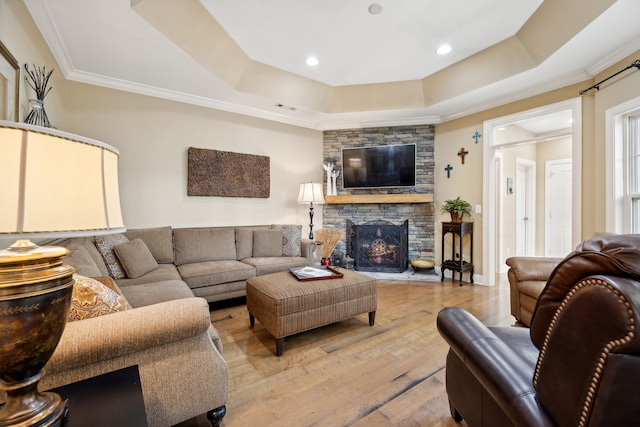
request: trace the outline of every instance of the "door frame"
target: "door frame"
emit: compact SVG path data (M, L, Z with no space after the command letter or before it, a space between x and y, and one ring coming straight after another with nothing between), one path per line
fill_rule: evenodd
M493 161L497 148L505 148L508 144L496 145L496 128L518 121L554 112L571 109L573 121L571 130L573 171L572 176L572 228L572 241L574 245L578 244L581 238L581 224L582 188L581 184L582 166L582 132L582 102L580 97L568 100L506 116L500 117L483 122L483 196L484 214L489 218L496 218L496 178L496 169ZM483 220L482 241L483 252L482 263L483 281L485 285L494 285L496 272L496 258L498 254L496 250L497 233L496 224L491 220Z

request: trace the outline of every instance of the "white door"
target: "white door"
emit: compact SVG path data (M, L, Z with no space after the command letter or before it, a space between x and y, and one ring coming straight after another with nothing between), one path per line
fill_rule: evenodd
M545 212L545 256L564 257L573 250L572 243L572 166L571 159L554 160L546 162L546 176L545 191L546 195Z
M516 199L516 219L515 223L516 227L516 256L531 256L535 255L535 171L536 163L526 159L517 158L516 161L515 195Z

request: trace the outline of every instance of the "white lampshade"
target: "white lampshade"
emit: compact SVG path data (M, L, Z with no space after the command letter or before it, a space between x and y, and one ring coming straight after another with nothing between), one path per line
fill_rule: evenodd
M322 184L309 182L300 184L299 194L297 201L302 204L307 203L311 203L322 204L326 202L323 195Z
M115 148L103 143L52 129L0 120L0 215L0 238L19 238L64 237L103 234L124 231L119 195L117 162L120 154Z

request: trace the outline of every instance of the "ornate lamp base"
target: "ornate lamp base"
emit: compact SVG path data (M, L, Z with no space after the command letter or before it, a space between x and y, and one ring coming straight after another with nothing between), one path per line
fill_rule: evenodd
M42 371L33 377L21 382L10 384L3 383L1 388L7 392L8 398L7 402L0 410L0 426L27 426L56 427L61 426L67 409L67 401L62 399L58 394L50 392L37 392L37 384L42 375Z
M37 389L38 382L43 374L43 368L55 350L66 324L74 281L72 276L75 269L62 264L61 258L69 252L66 248L29 246L0 251L0 342L0 389L7 393L7 403L0 408L0 427L11 426L60 426L66 412L66 403L58 394L50 392L41 393Z

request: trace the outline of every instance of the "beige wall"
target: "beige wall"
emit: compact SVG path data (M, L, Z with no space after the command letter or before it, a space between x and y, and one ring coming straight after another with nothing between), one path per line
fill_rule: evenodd
M293 223L304 225L308 232L308 206L296 204L299 183L312 180L322 182L322 132L310 130L249 117L80 83L67 82L68 130L73 133L92 137L112 145L119 149L121 156L119 165L121 196L125 225L130 228L169 225L176 227ZM270 197L266 199L254 198L194 197L187 196L187 147L193 147L262 155L270 158ZM321 209L317 209L315 224L322 224Z

